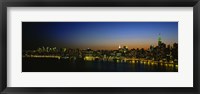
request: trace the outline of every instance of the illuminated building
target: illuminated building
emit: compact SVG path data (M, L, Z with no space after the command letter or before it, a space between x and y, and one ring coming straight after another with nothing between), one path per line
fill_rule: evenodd
M121 48L120 44L119 46L119 50Z
M162 42L161 39L160 33L159 32L158 41L158 46L160 46Z

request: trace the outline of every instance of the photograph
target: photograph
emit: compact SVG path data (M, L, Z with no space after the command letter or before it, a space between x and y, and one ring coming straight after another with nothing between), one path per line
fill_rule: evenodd
M108 21L76 22L22 22L22 72L178 72L178 22L134 22L128 21L126 22Z

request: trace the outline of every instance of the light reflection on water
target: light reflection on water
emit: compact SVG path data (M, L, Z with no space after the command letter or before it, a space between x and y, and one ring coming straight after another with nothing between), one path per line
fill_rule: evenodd
M74 62L76 61L70 62L66 60L50 59L27 59L23 58L22 68L23 72L35 71L36 72L178 72L178 65L173 63L166 63L142 61L136 61L118 62L114 62L96 61L84 61Z

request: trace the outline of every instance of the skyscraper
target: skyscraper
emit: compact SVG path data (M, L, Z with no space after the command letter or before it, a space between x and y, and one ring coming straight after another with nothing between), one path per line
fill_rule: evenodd
M160 33L159 32L158 41L158 46L160 46L162 42L161 39Z

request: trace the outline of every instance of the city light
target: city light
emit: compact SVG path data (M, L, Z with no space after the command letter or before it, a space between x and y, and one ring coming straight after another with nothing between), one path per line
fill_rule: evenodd
M28 50L23 53L23 57L32 58L49 58L64 59L72 61L82 60L85 61L104 61L109 62L124 63L128 62L129 63L136 63L140 62L142 64L154 65L158 65L163 66L163 63L165 63L164 66L171 67L175 65L173 65L174 63L177 68L178 64L178 44L176 43L173 44L173 46L167 46L166 48L166 44L162 42L160 34L159 33L158 41L158 45L154 47L155 46L150 45L149 49L145 50L143 48L139 49L134 49L134 48L129 50L127 45L122 47L119 44L118 50L93 50L89 48L85 49L80 49L62 48L58 49L57 47L52 47L54 48L49 47L45 47L39 48L35 50Z
M26 72L36 72L40 71L41 72L45 71L49 72L116 72L178 72L178 22L22 22L22 70Z

